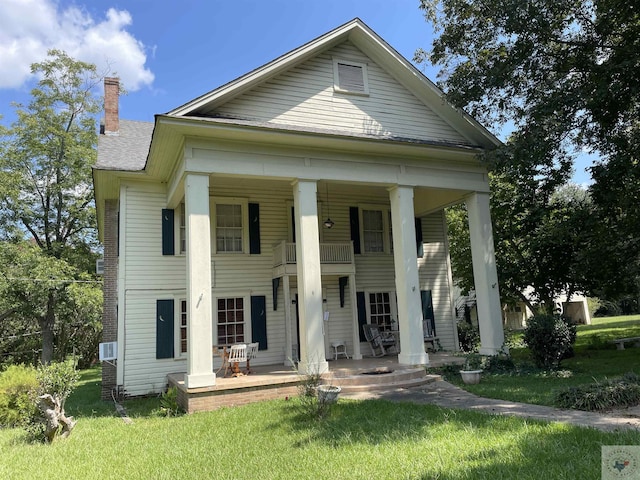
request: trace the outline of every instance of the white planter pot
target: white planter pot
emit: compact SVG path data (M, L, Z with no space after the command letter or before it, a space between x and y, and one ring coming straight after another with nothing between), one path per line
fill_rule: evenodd
M341 387L332 385L319 385L317 389L318 400L323 403L333 403L337 402L339 393L341 392Z
M479 384L482 370L462 370L460 371L462 379L465 384Z

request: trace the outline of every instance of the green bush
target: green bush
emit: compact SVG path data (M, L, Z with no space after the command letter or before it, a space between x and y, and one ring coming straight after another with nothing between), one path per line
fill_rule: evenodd
M457 325L459 346L461 351L467 353L477 351L480 341L480 335L477 327L465 321L460 321Z
M492 374L497 374L512 373L516 371L516 366L511 357L505 354L497 354L499 355L488 356L485 358L484 367L484 372Z
M21 365L12 365L0 374L0 426L11 427L23 425L31 418L35 412L35 407L34 398L37 390L38 384L36 376L36 370L32 367Z
M167 389L167 391L162 393L160 400L160 407L159 411L160 415L168 417L172 417L180 415L182 413L182 409L178 403L178 390L175 386Z
M523 341L530 351L534 362L539 368L552 369L558 368L561 360L572 354L573 350L573 345L576 339L576 326L571 324L560 315L539 314L531 317L527 322L527 326L524 332Z
M39 395L45 394L49 394L59 399L63 408L66 400L75 388L79 377L79 373L76 369L76 361L70 358L61 362L53 362L47 365L41 365L37 371L37 377L39 385Z
M640 378L635 373L630 372L619 378L591 384L572 387L559 391L555 397L555 403L558 407L576 409L590 411L599 411L614 408L623 408L640 404Z

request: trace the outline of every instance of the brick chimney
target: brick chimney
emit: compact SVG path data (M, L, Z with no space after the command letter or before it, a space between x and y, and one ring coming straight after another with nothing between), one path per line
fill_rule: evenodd
M100 132L108 135L113 135L119 133L119 95L120 89L119 82L119 78L109 77L104 77L104 107L105 113L104 128L104 132Z

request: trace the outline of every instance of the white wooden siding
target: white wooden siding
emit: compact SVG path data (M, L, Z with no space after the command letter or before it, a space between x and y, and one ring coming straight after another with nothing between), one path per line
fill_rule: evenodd
M446 350L456 350L457 338L454 338L454 322L452 306L452 294L449 282L448 263L446 244L446 232L444 226L444 211L440 211L421 218L423 234L423 242L424 256L418 260L420 286L421 290L431 290L436 326L436 332L442 347Z
M167 374L186 371L186 361L172 359L156 360L155 355L156 300L177 298L186 290L186 259L185 255L163 256L161 246L161 210L167 206L165 189L141 183L128 183L125 204L120 205L128 222L120 228L124 234L127 264L124 273L124 301L119 308L124 308L125 332L124 387L130 395L138 395L161 391L165 387ZM240 254L212 255L213 297L262 295L266 296L268 349L259 352L256 365L281 364L292 354L285 351L285 307L281 281L279 290L277 310L273 311L272 280L273 246L288 238L291 215L292 188L288 182L267 182L249 181L241 186L226 180L213 179L210 194L219 197L242 197L260 205L261 255ZM442 215L434 214L423 219L425 257L418 261L421 289L432 289L438 335L444 348L453 348L452 319L446 272L447 268ZM356 192L351 188L330 188L329 212L324 190L319 192L320 214L323 218L330 213L335 225L331 230L321 229L324 242L350 241L349 207L364 204L389 205L388 194L385 189L379 189L383 194ZM346 342L349 353L353 353L352 314L348 286L344 307L340 307L338 276L322 276L323 287L327 293L327 303L323 305L330 313L327 342L340 339ZM393 255L356 255L356 283L358 291L395 291ZM250 305L247 305L246 320L250 322ZM291 280L291 289L296 287L294 276ZM364 343L361 351L367 352ZM213 317L215 323L215 301Z
M332 131L386 137L390 136L403 138L460 143L468 143L461 135L350 42L346 42L276 77L209 113L213 115ZM358 96L334 91L333 57L367 64L369 96Z

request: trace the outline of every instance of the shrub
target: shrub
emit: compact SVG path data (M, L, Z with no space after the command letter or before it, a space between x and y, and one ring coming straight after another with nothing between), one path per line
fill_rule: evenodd
M64 410L65 401L76 386L79 376L75 368L77 362L71 358L61 362L53 362L47 365L39 365L36 375L38 382L36 401L37 407L25 427L32 440L51 442L57 437L67 437L76 424L72 417L67 417Z
M465 321L457 323L459 347L462 352L476 352L480 343L480 337L478 328L469 323Z
M160 400L160 407L159 411L162 416L171 417L180 415L182 412L182 410L178 403L178 391L176 387L169 387L166 392L162 393Z
M466 355L464 363L461 370L470 371L479 370L483 369L484 360L483 356L476 353L471 353Z
M621 377L591 384L567 388L558 392L555 397L555 404L562 408L567 408L591 411L599 411L614 408L619 408L633 406L640 404L640 378L634 372L629 372Z
M515 372L516 368L515 364L512 359L508 355L504 354L500 354L496 355L485 357L484 368L484 372L492 374L501 374L511 372Z
M49 394L58 398L63 409L66 400L75 388L80 375L76 369L76 361L70 358L61 362L53 362L48 365L41 365L37 371L37 377L39 385L39 394Z
M38 385L35 368L22 365L12 365L0 374L0 426L12 427L26 424L29 419L35 414L35 404L34 400Z
M531 317L527 322L527 326L524 332L523 340L525 344L530 350L533 360L538 367L542 368L555 369L559 367L560 361L573 351L573 345L576 339L576 326L571 324L560 315L540 314Z

